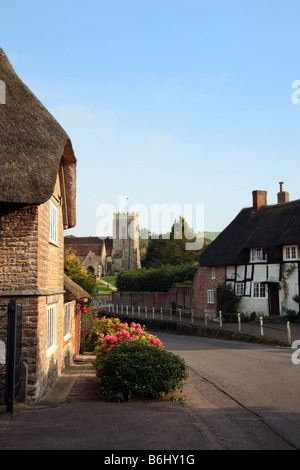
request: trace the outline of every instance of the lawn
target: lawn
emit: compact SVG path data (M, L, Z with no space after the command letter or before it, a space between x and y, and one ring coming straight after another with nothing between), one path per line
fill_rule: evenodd
M116 286L116 276L114 275L110 275L112 276L107 276L101 277L101 279L115 286Z
M108 286L99 281L97 281L96 285L97 293L100 294L110 294L112 291Z

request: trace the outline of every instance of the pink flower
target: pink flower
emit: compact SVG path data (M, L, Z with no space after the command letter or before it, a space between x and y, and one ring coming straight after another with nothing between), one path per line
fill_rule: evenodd
M110 336L109 334L105 336L104 339L105 341L109 341L111 338L111 334Z
M124 323L123 324L124 327L128 327L128 323L126 322Z
M139 333L143 333L143 331L141 327L137 327L139 328L136 328L136 332Z
M104 336L103 333L99 333L98 337L103 337Z
M130 327L134 327L135 329L136 325L133 321L130 326Z

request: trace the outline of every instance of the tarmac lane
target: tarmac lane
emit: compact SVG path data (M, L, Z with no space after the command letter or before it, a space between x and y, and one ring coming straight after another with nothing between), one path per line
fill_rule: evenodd
M0 413L0 450L101 450L107 458L112 459L111 451L129 452L134 451L147 453L154 452L166 452L178 455L183 452L190 452L192 456L199 451L224 450L295 450L294 446L275 431L261 415L255 413L252 409L242 405L242 400L235 399L233 393L228 393L216 384L222 378L223 366L214 373L213 380L209 380L208 372L217 368L208 363L204 374L199 373L198 364L203 365L205 355L211 359L213 349L212 340L194 339L165 334L160 336L168 349L181 354L187 359L190 374L189 379L183 390L186 402L161 400L134 400L122 403L105 402L100 398L95 371L91 364L95 356L87 355L78 357L73 366L66 370L43 398L36 404L27 406L18 404L14 414ZM247 348L246 344L215 341L219 345L228 348L233 347L236 359ZM254 354L262 346L252 347ZM285 350L279 353L284 361ZM267 353L272 354L273 349L269 348ZM182 340L187 341L185 348ZM220 354L225 355L225 348ZM248 349L246 357L251 353Z
M199 419L190 411L185 403L162 400L149 400L145 401L137 400L120 403L112 403L101 400L95 375L95 371L91 365L92 356L82 358L80 362L73 366L73 373L67 372L38 404L19 407L13 415L6 413L0 414L0 450L117 450L124 451L137 450L178 451L219 450L220 446Z

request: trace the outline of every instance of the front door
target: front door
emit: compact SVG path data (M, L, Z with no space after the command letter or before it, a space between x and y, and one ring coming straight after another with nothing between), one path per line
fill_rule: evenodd
M269 303L269 315L272 316L276 316L280 315L279 302L279 288L278 290L279 284L277 283L270 283L269 285L268 283Z

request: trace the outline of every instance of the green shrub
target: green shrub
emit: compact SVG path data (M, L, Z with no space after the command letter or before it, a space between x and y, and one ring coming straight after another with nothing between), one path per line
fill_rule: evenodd
M286 320L292 322L297 322L300 318L300 313L295 311L291 309L287 309L285 313L286 314L285 317Z
M103 363L102 368L99 374L99 380L104 398L110 401L123 401L127 400L129 395L137 396L146 398L157 397L179 390L183 385L188 376L186 365L184 360L180 357L162 348L160 348L146 341L138 339L134 341L127 341L121 342L115 345Z
M237 309L241 299L241 297L235 295L230 286L223 283L218 286L217 293L217 310L226 313L236 314L237 313Z

